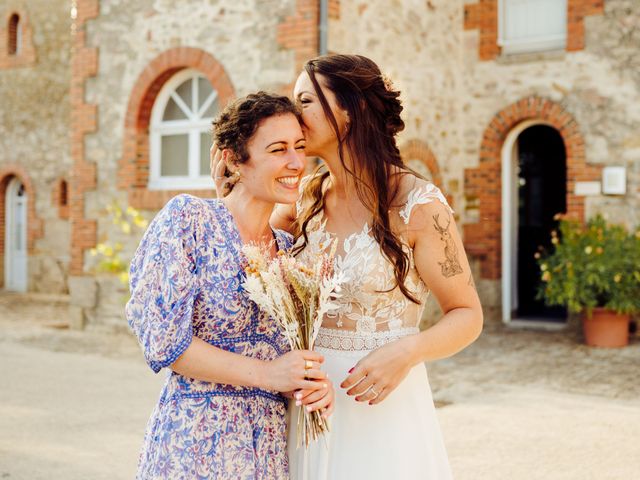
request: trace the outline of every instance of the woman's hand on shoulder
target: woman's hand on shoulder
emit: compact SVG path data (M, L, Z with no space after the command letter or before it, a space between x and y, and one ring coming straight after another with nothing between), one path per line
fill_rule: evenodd
M214 182L214 188L218 198L222 198L228 195L231 191L235 182L229 175L224 161L223 160L222 150L217 147L216 143L213 143L210 149L210 168L211 176Z
M293 227L296 217L296 204L276 204L270 218L270 225L274 228L282 230L289 233L292 233Z

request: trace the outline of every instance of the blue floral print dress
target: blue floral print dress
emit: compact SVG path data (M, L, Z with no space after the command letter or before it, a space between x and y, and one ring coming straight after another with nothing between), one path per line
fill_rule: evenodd
M240 236L232 216L221 201L200 199L189 195L179 195L171 200L158 214L148 228L132 261L130 273L131 298L126 307L127 321L138 339L148 364L156 372L170 365L186 350L194 336L225 350L264 360L272 360L289 350L286 341L274 321L260 311L244 294L241 287L243 276ZM288 479L288 462L286 442L286 400L278 392L194 380L170 371L147 427L137 475L137 479L261 479ZM279 249L288 249L291 244L290 235L276 229L274 233Z

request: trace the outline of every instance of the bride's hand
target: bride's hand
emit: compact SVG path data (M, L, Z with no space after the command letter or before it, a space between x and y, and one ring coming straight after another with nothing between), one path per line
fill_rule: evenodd
M217 147L216 143L213 143L210 149L210 166L211 176L214 182L215 189L218 197L220 198L228 195L232 189L232 180L228 177L225 163L222 159L222 151Z
M314 390L309 390L307 389L294 392L292 396L296 402L296 406L303 406L310 412L317 410L322 411L322 416L326 419L332 414L335 404L335 391L332 382L327 378L323 380L315 382L318 388Z
M385 345L371 352L360 360L347 374L348 375L339 387L347 390L347 394L355 397L355 401L366 402L372 405L382 402L405 378L413 365L407 352L409 347L405 342L409 337Z

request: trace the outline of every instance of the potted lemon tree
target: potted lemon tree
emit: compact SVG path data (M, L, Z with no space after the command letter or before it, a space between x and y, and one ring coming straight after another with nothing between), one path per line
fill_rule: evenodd
M640 230L632 232L622 225L608 223L601 215L597 215L584 224L578 221L564 218L560 219L559 231L552 231L552 248L548 251L541 251L535 255L542 273L539 295L549 305L564 305L569 312L582 314L584 336L587 345L606 347L620 347L628 344L628 338L630 315L640 311Z

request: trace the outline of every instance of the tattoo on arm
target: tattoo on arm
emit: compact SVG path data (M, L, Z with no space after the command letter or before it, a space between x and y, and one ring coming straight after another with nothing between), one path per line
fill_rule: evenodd
M444 227L439 223L439 214L433 216L434 222L434 227L440 235L440 239L445 243L445 247L444 251L445 255L445 262L438 262L441 267L442 275L447 278L463 273L463 270L458 259L458 249L449 231L451 220L450 214L448 214L447 223Z

